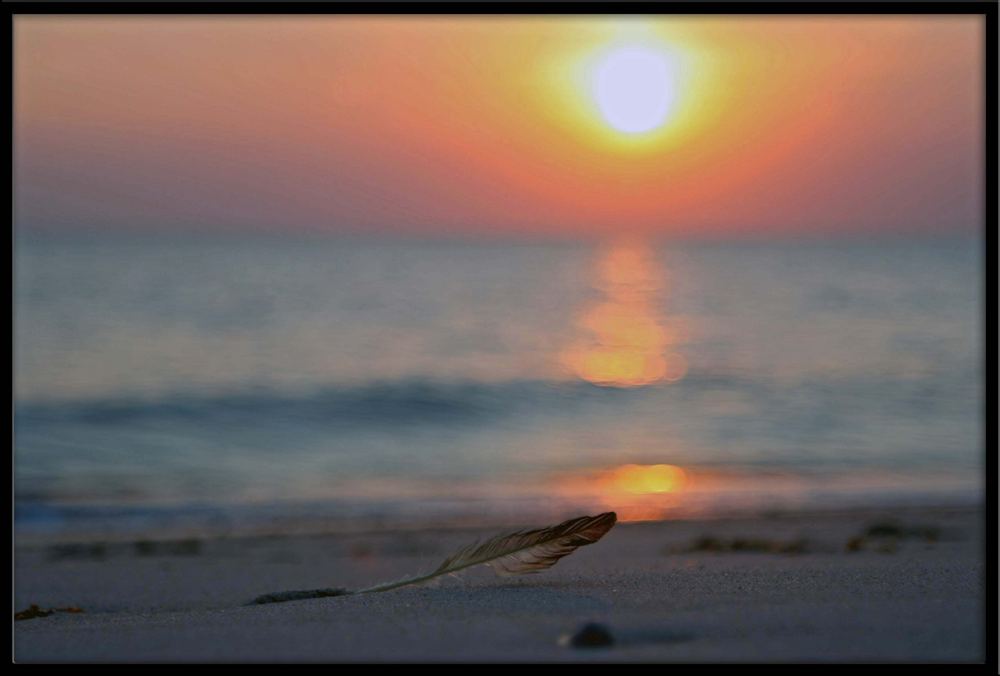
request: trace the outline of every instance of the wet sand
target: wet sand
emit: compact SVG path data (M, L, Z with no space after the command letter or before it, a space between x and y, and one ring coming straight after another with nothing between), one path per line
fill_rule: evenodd
M499 579L485 566L435 584L375 594L323 598L255 606L245 604L263 593L330 587L358 588L432 569L457 547L498 531L450 530L100 542L19 542L15 557L15 609L80 607L82 613L61 612L13 623L16 662L65 661L651 661L682 662L753 661L983 661L983 513L971 508L925 508L775 515L765 518L618 524L601 542L582 548L542 574ZM590 621L604 625L615 642L609 647L576 648L559 641Z

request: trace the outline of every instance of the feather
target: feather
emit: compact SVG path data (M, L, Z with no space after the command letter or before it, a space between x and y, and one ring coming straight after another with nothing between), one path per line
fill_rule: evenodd
M553 566L559 559L570 554L580 547L592 544L602 538L616 523L616 513L608 512L593 517L583 516L546 528L519 531L494 537L484 542L472 543L444 560L434 571L426 575L383 584L360 590L353 593L367 593L385 591L404 586L422 583L444 575L450 575L466 568L482 564L489 566L501 576L535 573Z
M497 536L483 542L472 543L447 558L431 573L352 591L337 588L286 592L262 595L251 601L250 605L291 601L332 596L361 594L386 591L405 586L419 584L481 564L489 566L500 576L535 573L553 566L558 560L570 554L580 547L592 544L602 538L616 523L616 513L608 512L593 517L587 516L578 517L547 528L524 530Z

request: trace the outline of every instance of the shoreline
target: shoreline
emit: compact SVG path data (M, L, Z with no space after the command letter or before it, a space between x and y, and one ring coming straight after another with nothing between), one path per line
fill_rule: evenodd
M570 506L541 513L526 512L520 515L493 517L459 513L448 516L395 519L379 515L337 519L311 518L287 518L223 526L202 524L155 526L151 528L67 529L48 532L14 529L16 547L34 548L72 544L120 544L151 541L252 539L261 538L381 535L427 532L456 533L539 527L574 515L602 511L598 506ZM618 511L618 523L632 525L758 521L793 518L862 517L880 514L940 514L981 512L984 508L982 500L950 499L952 500L888 502L884 504L840 505L815 505L766 508L750 511L720 510L703 513L681 514L672 518L628 518Z
M747 475L705 490L643 495L574 492L545 495L536 491L513 497L486 491L481 497L381 499L336 499L278 502L186 503L111 503L23 501L14 505L15 540L28 546L56 542L120 541L138 538L183 538L250 537L277 534L307 535L368 532L523 527L559 521L573 515L617 511L620 522L693 521L744 517L767 518L774 514L818 514L886 510L937 509L974 509L984 503L980 483L960 482L940 486L884 483L826 486L798 478L765 494L752 486L760 477Z

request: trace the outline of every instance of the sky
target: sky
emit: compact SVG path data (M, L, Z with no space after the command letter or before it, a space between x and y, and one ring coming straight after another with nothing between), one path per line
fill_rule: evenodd
M597 236L626 233L709 238L867 233L912 235L978 231L983 219L983 19L979 17L351 17L335 16L181 17L21 16L14 18L14 216L18 229L243 232L309 232L489 236Z

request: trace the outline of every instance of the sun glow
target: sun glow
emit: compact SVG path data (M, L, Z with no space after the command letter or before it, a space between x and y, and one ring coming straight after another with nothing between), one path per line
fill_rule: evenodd
M626 134L639 134L648 132L663 125L671 111L675 98L675 75L673 65L665 53L646 47L632 46L617 49L603 58L594 71L592 93L602 116L609 125Z
M673 163L677 158L668 152L681 149L692 139L717 123L719 93L717 60L712 52L677 29L652 22L630 20L618 22L564 47L544 61L538 70L539 114L557 134L553 138L566 145L566 152L585 155L590 147L645 161L656 156L658 162ZM604 164L605 169L618 165Z

